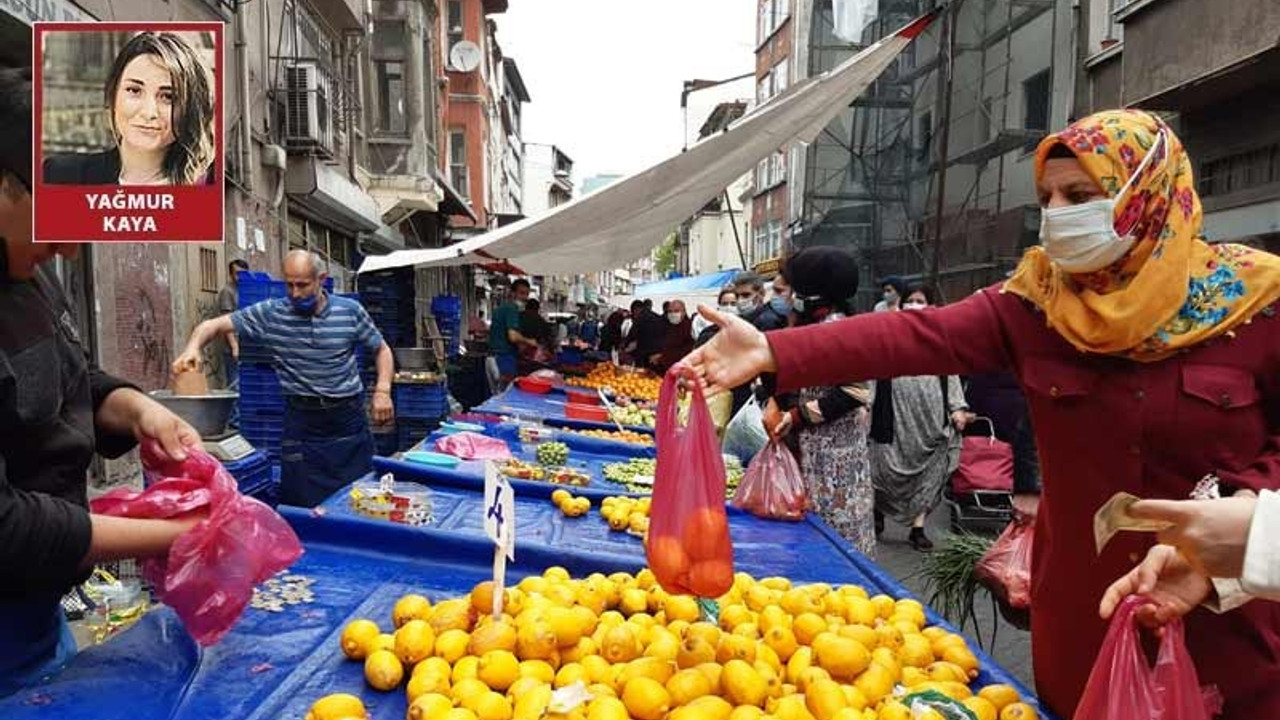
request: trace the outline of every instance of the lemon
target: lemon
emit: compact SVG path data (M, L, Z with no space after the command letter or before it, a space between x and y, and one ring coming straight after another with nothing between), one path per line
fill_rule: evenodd
M612 697L616 698L618 694L614 687L601 683L595 683L587 686L588 691L594 698L607 697Z
M550 663L543 660L526 660L519 663L519 671L518 673L520 678L533 678L544 683L549 684L554 680L555 670Z
M867 700L869 704L875 704L890 694L893 688L894 680L890 671L877 663L873 663L855 680L854 685Z
M853 639L869 649L878 646L879 637L873 628L865 625L851 624L846 624L837 629L836 634Z
M406 716L407 720L432 720L441 717L453 708L452 700L444 695L436 693L429 693L419 696L411 701Z
M756 649L757 645L755 641L739 635L727 634L722 635L717 649L716 660L723 664L735 659L750 663L755 661Z
M638 720L661 720L670 708L671 698L665 687L657 681L647 677L637 677L626 684L622 696L622 700L630 716Z
M871 664L871 651L855 640L830 633L824 633L816 639L813 646L815 663L827 671L836 679L850 683Z
M394 647L396 655L404 665L409 666L417 663L433 654L436 639L435 634L431 627L426 621L414 619L408 621L394 633Z
M507 650L492 650L482 656L477 667L477 678L492 690L499 691L505 691L520 677L520 662L513 653ZM481 720L485 720L482 715Z
M698 665L694 668L706 676L711 683L713 688L715 688L714 692L719 693L722 687L723 666L717 663L710 662Z
M851 685L842 685L841 688L845 697L846 702L849 708L860 711L866 708L869 704L867 698L855 687Z
M454 663L451 678L452 683L456 685L460 680L467 679L476 679L478 672L479 658L474 656L466 656Z
M754 667L741 659L734 659L724 664L721 682L725 698L731 702L740 705L762 706L767 693L766 681Z
M444 659L439 657L428 657L414 666L412 673L415 676L422 674L433 674L441 677L447 682L451 680L452 671L452 667L450 663Z
M626 705L616 697L598 697L592 701L588 707L587 720L630 720Z
M732 631L733 628L740 624L753 621L753 616L751 611L745 605L737 604L722 606L720 616L720 626L723 630Z
M583 635L584 628L580 618L570 609L566 607L553 607L548 610L545 617L547 623L557 638L559 648L567 648L575 646Z
M883 624L876 628L877 640L877 645L895 650L901 647L905 641L903 632L895 626L890 624Z
M551 581L557 581L564 582L570 580L570 575L566 569L560 566L553 566L546 569L542 576Z
M891 700L885 703L880 708L878 716L878 720L913 720L912 715L912 711L903 704L895 700Z
M561 667L554 680L554 686L557 688L565 687L580 682L587 684L589 680L586 670L581 664L575 663L570 663Z
M902 646L896 652L902 665L920 668L926 667L935 660L931 643L924 635L914 634L904 637Z
M952 645L945 648L941 654L941 659L947 662L953 663L963 669L968 676L964 681L976 677L979 670L979 662L974 654L966 647L962 645Z
M505 620L498 620L476 628L471 634L466 649L467 654L479 656L491 651L498 650L514 651L517 643L517 630L513 624Z
M806 706L806 696L794 694L777 699L771 699L767 701L766 712L779 720L816 720Z
M664 685L672 678L676 669L673 662L653 657L640 657L628 663L618 677L619 683L623 685L637 677L648 677Z
M469 707L471 701L483 694L491 690L484 682L476 678L464 678L453 683L450 692L451 696L457 705L464 707Z
M459 707L455 707L444 714L439 720L478 720L474 712L468 709Z
M367 712L360 699L354 695L343 693L336 693L322 697L313 704L307 714L304 720L363 720L368 717Z
M760 720L764 715L764 711L757 707L744 705L733 709L726 720Z
M644 655L670 662L676 662L681 649L681 643L675 635L671 633L664 632L655 636L644 651Z
M450 683L447 675L442 676L432 672L418 672L414 671L409 681L406 690L408 702L412 703L418 697L428 694L447 694L450 690Z
M1021 699L1019 693L1012 686L1005 684L994 684L983 687L978 693L978 696L991 702L997 711L1002 710L1007 706L1019 702Z
M963 705L973 713L978 720L998 720L998 711L995 705L990 701L982 697L974 696L965 699L961 701Z
M394 605L392 615L394 626L398 629L411 620L427 620L430 616L432 607L430 601L424 596L417 594L409 594L400 598Z
M492 690L472 698L470 708L476 715L478 720L510 720L513 716L513 708L511 702L506 696Z
M615 664L628 662L636 658L640 653L639 643L633 630L625 624L611 629L606 632L601 643L601 655L611 663Z
M382 633L375 622L364 618L351 621L344 628L341 635L340 644L343 653L349 658L355 660L363 660L367 655L368 647Z
M394 652L395 643L393 634L387 633L380 633L377 637L373 638L365 648L365 657L373 652L377 650L386 650Z
M865 720L862 711L849 707L845 707L836 713L833 720ZM875 720L875 710L867 710L871 715L872 720Z
M847 599L844 616L849 623L872 626L879 616L876 606L870 599L855 596Z
M561 489L557 489L552 492L550 498L555 506L562 506L566 500L570 500L572 496L567 490Z
M721 629L714 624L700 620L699 622L691 623L685 631L684 636L685 640L694 639L699 639L713 648L717 647L722 633Z
M521 660L550 660L555 654L558 648L558 640L555 634L547 623L542 621L535 621L519 628L517 632L516 653Z
M367 683L376 690L389 691L398 687L404 676L404 670L402 664L395 654L387 650L377 650L366 656L364 672Z
M764 642L776 655L781 662L787 662L795 653L799 646L798 642L792 630L784 625L775 625L764 634Z
M696 622L700 616L700 612L697 602L693 597L685 595L669 596L666 602L664 608L668 621L682 620L686 622Z
M541 720L552 697L552 687L544 684L525 694L516 697L513 713L514 720Z
M538 687L548 684L537 678L521 676L506 690L507 696L511 698L518 698Z
M598 654L596 655L590 655L579 660L578 662L584 669L590 682L593 684L604 682L612 677L610 663Z
M828 623L822 616L810 612L797 615L793 622L793 631L798 642L803 645L811 645L819 633L828 632Z
M895 681L900 680L902 673L902 666L897 656L894 651L884 647L880 647L872 651L871 656L873 662L881 665L890 671Z
M946 661L937 661L928 665L925 670L931 681L942 682L950 681L959 682L967 682L969 678L964 669L957 665Z
M682 706L698 698L712 694L715 690L710 679L704 674L696 669L683 669L673 675L666 683L666 688L671 697L672 703L676 706Z
M451 629L470 631L476 617L475 611L465 597L442 602L433 607L428 621L437 635Z
M999 720L1038 720L1038 715L1032 707L1022 702L1018 702L1006 706L1000 711Z
M466 631L458 629L451 629L437 635L434 650L436 656L443 659L451 665L467 654L470 636Z
M646 612L648 607L648 596L646 592L639 588L628 588L622 592L619 604L619 609L622 614L628 617L639 613Z
M907 666L902 671L901 684L908 688L913 688L921 683L929 681L929 676L925 671L919 668Z
M701 637L694 636L686 638L679 646L675 660L679 668L691 668L704 663L714 661L716 656L716 648Z
M833 720L839 711L849 706L849 702L840 684L832 680L818 680L805 688L804 699L809 712L818 720Z

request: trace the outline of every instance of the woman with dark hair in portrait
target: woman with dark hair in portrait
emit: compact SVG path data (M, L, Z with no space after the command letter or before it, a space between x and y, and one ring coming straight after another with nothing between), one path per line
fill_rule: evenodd
M141 32L129 40L116 57L104 88L104 101L116 146L97 153L51 156L44 160L43 182L48 184L157 186L209 184L215 157L213 83L197 52L175 33Z
M868 381L844 385L803 388L797 395L774 396L782 415L770 425L767 413L766 429L777 437L797 433L801 465L814 510L861 553L873 554L876 543L872 520L873 492L868 444L869 412L874 396L874 385ZM790 325L801 326L835 322L846 318L859 286L857 259L843 248L818 246L802 249L786 259L780 273L790 291Z

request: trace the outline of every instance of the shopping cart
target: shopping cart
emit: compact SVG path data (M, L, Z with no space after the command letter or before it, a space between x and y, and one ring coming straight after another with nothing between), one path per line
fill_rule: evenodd
M959 465L952 478L945 494L951 514L951 527L953 532L968 531L999 531L1013 518L1014 456L1012 445L996 438L993 421L985 417L978 417L972 422L963 438ZM984 423L986 432L980 431Z

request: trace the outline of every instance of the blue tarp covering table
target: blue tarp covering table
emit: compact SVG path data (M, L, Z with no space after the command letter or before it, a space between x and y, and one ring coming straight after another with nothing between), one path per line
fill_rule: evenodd
M433 602L467 592L474 584L490 577L493 549L481 531L481 493L450 485L443 473L434 485L437 526L420 529L351 515L342 496L331 499L321 513L284 507L282 512L304 542L306 554L289 572L312 579L315 602L286 607L279 614L251 608L219 646L197 649L169 609L154 610L132 628L103 645L86 650L59 676L0 701L0 716L6 719L129 720L164 717L168 720L275 719L301 720L312 701L334 691L360 695L375 720L400 720L406 711L404 690L381 693L366 687L360 663L346 661L337 646L342 627L356 617L371 617L387 628L394 601L408 591L425 593ZM908 598L910 593L868 559L858 554L815 517L800 523L770 523L734 512L730 522L739 568L760 577L783 574L799 581L860 584L870 592ZM626 534L610 532L595 511L585 518L563 519L542 493L517 491L518 548L508 574L512 581L558 564L579 578L593 572L637 571L644 564L640 541ZM979 683L1009 682L1030 699L1030 693L979 651L983 669ZM930 611L930 623L944 624ZM537 486L548 495L554 487Z
M616 430L616 426L612 423L566 418L564 406L566 396L560 393L539 394L526 392L513 385L504 392L492 397L484 403L474 409L474 412L514 416L528 420L545 422L551 425L575 429L593 429ZM627 430L652 434L653 428L637 426L624 426Z

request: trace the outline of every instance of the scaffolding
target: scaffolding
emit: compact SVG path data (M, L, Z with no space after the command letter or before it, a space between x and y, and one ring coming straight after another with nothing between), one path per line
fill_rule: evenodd
M796 176L803 189L793 193L791 245L843 245L858 253L864 279L898 275L912 281L928 281L945 296L957 297L1001 279L1012 268L1022 248L1034 242L1036 226L1033 193L1020 185L1011 195L1009 166L1048 131L1049 110L1032 109L1028 98L1050 105L1056 25L1053 0L952 0L943 6L940 21L904 50L898 61L812 143L800 151L804 170ZM861 44L837 38L831 0L804 0L799 3L809 22L800 26L796 44L805 48L808 61L798 65L812 77L826 71L935 6L933 0L879 0L875 18L864 31ZM880 291L867 281L860 292L859 306L870 308ZM1033 83L1013 73L1038 67Z

